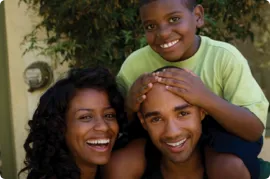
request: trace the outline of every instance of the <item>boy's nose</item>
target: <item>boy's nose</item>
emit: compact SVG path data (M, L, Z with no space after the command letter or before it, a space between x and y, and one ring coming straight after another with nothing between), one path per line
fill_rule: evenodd
M157 33L157 37L164 39L168 38L170 36L171 30L168 26L162 26L164 27L160 27Z

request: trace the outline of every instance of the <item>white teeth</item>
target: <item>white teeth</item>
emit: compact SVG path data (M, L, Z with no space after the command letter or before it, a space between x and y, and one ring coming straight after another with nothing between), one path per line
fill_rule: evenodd
M178 142L174 143L168 143L166 144L174 147L179 146L185 142L186 140L186 138Z
M177 40L164 44L160 45L161 48L167 48L171 47L176 44L179 40Z
M87 140L87 142L85 143L90 144L108 144L110 141L110 139L101 139L97 140Z

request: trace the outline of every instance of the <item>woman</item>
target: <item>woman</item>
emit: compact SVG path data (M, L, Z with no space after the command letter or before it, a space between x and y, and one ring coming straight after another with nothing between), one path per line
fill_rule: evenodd
M47 91L41 98L32 120L29 121L30 132L24 145L26 153L25 167L20 173L27 171L27 179L89 179L100 178L99 173L99 166L107 163L110 157L111 152L117 138L119 130L125 119L124 108L124 102L117 88L114 77L105 68L90 68L84 69L71 70L66 78L59 81Z

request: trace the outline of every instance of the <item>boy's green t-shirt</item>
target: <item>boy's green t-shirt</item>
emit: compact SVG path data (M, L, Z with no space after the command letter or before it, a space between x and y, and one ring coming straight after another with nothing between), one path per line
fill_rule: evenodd
M178 62L169 62L165 60L155 52L154 52L149 45L132 53L124 62L117 76L117 82L120 90L124 96L128 93L127 92L135 80L141 75L146 72L152 72L157 69L166 66L176 66L182 68L190 69L197 74L208 88L217 95L235 105L247 108L252 112L266 125L267 113L269 104L265 96L260 87L252 75L247 61L239 51L233 46L227 43L213 40L205 36L201 36L201 44L197 52L193 56L186 60Z

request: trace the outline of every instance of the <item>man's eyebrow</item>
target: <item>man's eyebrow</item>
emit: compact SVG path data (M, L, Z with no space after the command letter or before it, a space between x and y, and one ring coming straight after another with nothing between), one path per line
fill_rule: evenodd
M187 103L186 104L180 105L175 107L174 110L175 111L177 111L182 110L186 108L191 107L191 105Z
M148 113L144 114L144 118L148 118L154 116L160 115L160 112L156 111L152 111L154 112L146 112Z

